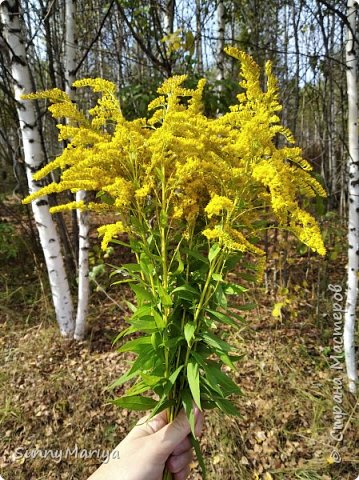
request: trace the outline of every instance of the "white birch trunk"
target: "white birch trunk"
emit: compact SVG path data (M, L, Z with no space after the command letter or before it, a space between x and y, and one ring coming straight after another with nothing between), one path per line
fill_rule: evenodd
M64 57L65 77L65 85L66 93L71 97L73 97L73 93L72 84L75 79L76 59L76 47L75 24L75 19L76 9L74 0L66 0L65 5L65 53Z
M358 128L357 63L356 52L358 47L354 40L354 34L356 31L356 9L354 0L348 0L348 6L347 17L351 29L347 29L346 57L347 73L348 111L348 145L349 149L348 166L348 197L349 201L348 216L348 240L347 295L344 330L344 347L349 391L355 394L358 377L355 352L355 326L358 283L359 253L359 157Z
M165 8L163 20L163 26L164 34L167 35L173 33L174 23L174 18L175 0L165 0Z
M201 0L196 0L196 40L195 44L196 48L197 64L197 69L199 74L202 75L203 73L203 60L202 37L202 32L201 9Z
M79 228L79 251L78 284L78 298L76 322L74 337L77 340L82 340L85 336L86 332L87 318L89 299L89 293L90 289L89 282L89 258L88 254L89 250L89 213L77 210L77 216ZM83 191L76 192L76 201L85 200L87 194Z
M32 102L22 100L21 95L32 91L30 72L27 61L23 34L21 30L19 0L0 0L1 20L6 30L7 40L11 48L10 54L15 98L17 102L17 111L21 131L24 157L28 184L30 193L37 191L42 186L33 180L32 175L42 167L44 162L44 156L40 139L40 135L37 124L35 108ZM45 259L57 321L63 336L72 336L74 329L73 307L69 285L62 256L59 235L54 221L49 211L48 197L44 196L31 204Z
M225 34L225 14L224 1L220 0L218 2L216 15L217 13L217 75L216 80L222 82L224 79L224 56L225 38L224 40ZM223 91L223 85L219 84L219 91Z
M88 308L89 294L89 262L88 258L89 244L89 214L86 212L77 211L77 218L79 230L78 286L78 299L76 320L74 338L77 340L82 340L86 332L86 321ZM65 7L65 85L67 94L72 98L73 94L72 84L75 80L76 56L76 36L75 31L76 27L75 20L76 9L74 0L66 0ZM84 200L86 196L85 192L80 191L76 193L76 201Z

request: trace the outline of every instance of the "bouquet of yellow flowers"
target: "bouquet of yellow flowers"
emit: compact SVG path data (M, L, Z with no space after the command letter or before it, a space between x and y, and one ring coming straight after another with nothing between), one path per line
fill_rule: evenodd
M122 115L114 83L101 79L83 79L75 82L74 87L89 87L100 94L95 107L85 112L80 111L65 93L57 89L27 95L27 99L44 98L51 102L49 109L54 117L65 117L68 123L59 125L59 139L68 142L62 154L35 174L38 181L56 168L62 169L59 182L50 184L24 199L29 202L43 195L55 192L84 190L96 192L96 200L88 202L73 202L51 208L52 212L67 209L80 209L113 214L115 222L99 227L103 250L111 241L127 246L135 254L136 262L120 266L113 274L121 276L117 283L128 282L136 298L135 304L128 303L132 311L126 328L117 336L117 342L136 332L142 333L121 346L118 352L134 352L137 356L130 369L114 383L113 388L132 381L126 393L115 401L119 406L136 410L152 410L151 416L167 408L169 422L184 408L192 428L192 438L202 470L204 466L194 431L194 403L201 409L218 408L226 414L235 415L239 412L230 400L231 395L241 393L240 388L221 367L236 369L235 362L239 360L238 349L230 345L222 338L220 324L236 328L243 322L240 309L228 306L228 296L244 293L245 288L228 280L227 274L250 257L258 278L265 267L265 254L261 247L261 239L267 227L266 218L275 216L279 228L291 232L313 250L324 256L325 250L319 228L314 218L299 205L302 197L325 196L325 191L310 172L311 166L302 156L300 148L294 146L291 132L280 124L277 82L272 73L270 62L266 64L266 90L260 87L260 69L249 55L229 46L227 53L241 61L242 91L228 113L217 118L209 118L203 113L202 96L206 81L201 79L195 89L185 88L186 75L175 76L166 80L158 90L159 96L149 104L150 118L127 121ZM126 232L127 243L115 238ZM281 147L276 146L278 136L282 137Z

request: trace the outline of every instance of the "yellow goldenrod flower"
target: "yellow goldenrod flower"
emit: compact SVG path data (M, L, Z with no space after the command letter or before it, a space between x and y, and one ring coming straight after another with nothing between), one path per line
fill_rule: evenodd
M143 223L157 221L159 212L164 210L172 229L185 238L196 227L210 242L218 241L227 249L248 252L260 258L259 264L264 264L263 251L250 240L255 236L260 237L262 232L255 225L266 207L270 207L280 226L289 230L312 249L323 255L325 250L318 226L313 217L300 208L302 197L326 196L325 190L311 174L312 167L302 156L301 150L293 145L294 140L290 131L280 124L278 113L280 109L277 81L272 72L270 63L266 63L266 90L262 89L259 68L251 57L231 46L226 52L240 60L243 92L238 95L236 104L230 107L229 112L218 118L207 118L203 113L203 95L205 80L201 79L193 90L185 87L186 75L177 75L165 80L158 90L159 96L148 105L148 109L153 111L152 118L127 121L122 115L114 84L102 79L83 79L75 82L75 88L88 87L99 94L95 105L84 115L66 94L56 88L25 97L47 99L52 103L50 109L54 117L64 116L71 121L65 125L58 125L60 139L66 139L68 143L62 154L35 174L34 179L39 180L55 169L61 168L60 181L44 187L24 200L28 202L47 194L69 190L76 191L82 189L98 192L98 201L85 204L69 203L54 210L77 208L108 212L120 216L124 223L101 230L106 245L114 232L131 222L137 215ZM279 134L285 139L284 146L277 147L276 139Z
M108 244L116 235L120 233L125 233L126 229L121 221L119 221L113 224L109 224L99 227L97 230L100 236L103 236L103 239L101 245L102 250L106 250L108 246Z
M234 206L233 202L229 198L222 196L220 196L216 194L212 198L208 204L205 208L205 212L207 213L208 218L210 218L215 215L219 215L223 210L230 211L234 208Z

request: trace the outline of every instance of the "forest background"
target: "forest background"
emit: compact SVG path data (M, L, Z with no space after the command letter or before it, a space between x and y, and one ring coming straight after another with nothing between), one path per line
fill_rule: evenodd
M359 469L359 417L356 397L346 392L346 379L332 368L334 349L333 294L328 285L339 285L344 293L346 285L348 198L348 101L345 48L348 25L347 8L344 2L299 0L281 1L238 0L94 1L6 1L20 17L31 91L57 87L69 91L71 79L100 76L117 84L123 112L128 119L147 116L147 105L156 95L156 89L163 79L174 74L189 74L189 86L194 86L199 78L206 77L205 104L206 114L216 116L226 111L238 92L238 64L223 54L224 45L234 45L251 54L263 70L266 60L271 60L278 79L282 106L281 120L290 130L329 195L308 205L320 222L328 252L324 259L318 258L304 245L296 246L289 237L269 229L265 247L269 260L263 285L254 286L251 278L245 279L252 291L245 301L257 304L247 315L248 325L238 334L231 334L245 355L237 380L246 394L236 402L244 417L237 419L208 416L203 444L211 477L229 479L354 479ZM58 463L50 459L16 457L16 448L64 448L71 447L112 449L136 419L105 404L109 394L103 389L127 368L110 343L121 328L127 311L125 300L131 297L129 289L111 286L108 276L111 266L127 260L129 253L117 246L101 256L95 227L107 220L98 216L90 218L89 260L90 300L85 312L88 326L78 342L62 338L56 325L45 262L30 208L20 204L28 189L17 101L14 95L14 54L8 40L3 15L0 40L0 166L0 296L1 356L0 383L1 473L4 477L29 478L85 478L100 461L71 457ZM78 304L79 230L81 223L75 214L56 215L71 293ZM45 163L60 153L55 123L46 112L46 104L40 103L34 108ZM332 434L342 418L340 441ZM82 96L82 106L88 106L93 98ZM340 383L340 397L335 396L335 380ZM196 462L192 478L199 478ZM53 197L48 200L52 205L60 199ZM337 406L344 414L335 416Z

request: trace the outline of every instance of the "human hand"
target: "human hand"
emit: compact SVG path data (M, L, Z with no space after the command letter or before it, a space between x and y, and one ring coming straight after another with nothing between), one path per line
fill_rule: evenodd
M146 423L148 415L140 419L136 425L125 438L114 450L111 454L108 463L103 464L88 480L162 480L165 465L173 475L173 480L185 480L191 471L189 466L193 457L192 446L189 438L190 428L185 412L182 410L173 422L168 425L166 411L161 412ZM201 433L203 426L203 414L195 406L195 431L197 438Z

